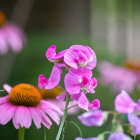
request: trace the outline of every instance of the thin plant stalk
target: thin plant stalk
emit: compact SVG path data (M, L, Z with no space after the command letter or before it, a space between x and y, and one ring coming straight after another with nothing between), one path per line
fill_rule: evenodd
M61 136L61 135L64 125L67 115L68 106L69 102L69 97L67 92L66 95L66 102L65 107L64 114L61 121L58 131L56 138L56 140L59 140Z
M44 132L44 140L46 140L46 128L47 127L43 126Z
M20 127L19 130L19 135L18 140L24 140L25 127L24 129L24 127Z

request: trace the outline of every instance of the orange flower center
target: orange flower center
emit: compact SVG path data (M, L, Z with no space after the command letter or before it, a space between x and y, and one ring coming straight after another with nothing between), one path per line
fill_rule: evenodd
M4 25L5 24L7 20L3 12L0 11L0 26Z
M29 84L19 84L14 87L12 89L9 95L9 98L8 98L11 103L17 105L30 106L35 106L39 104L41 99L41 95L37 88Z
M63 93L64 93L64 89L62 87L58 86L52 89L39 89L39 90L41 94L43 99L55 99L55 98Z
M124 64L124 66L130 69L140 71L140 61L136 60L126 60Z

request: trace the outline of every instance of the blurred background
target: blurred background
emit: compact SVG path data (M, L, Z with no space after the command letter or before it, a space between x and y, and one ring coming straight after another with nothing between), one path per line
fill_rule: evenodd
M19 83L29 83L37 86L38 75L43 73L47 77L49 76L53 66L45 57L45 53L49 46L53 44L57 46L57 50L58 52L75 44L88 45L95 51L98 60L97 67L93 70L93 74L98 80L95 97L89 96L90 99L99 98L101 102L101 109L112 110L114 105L115 92L110 89L110 87L101 85L99 80L98 64L103 60L107 60L115 64L120 65L127 59L130 58L139 60L140 58L140 17L140 0L68 0L70 1L62 0L11 0L13 1L5 0L0 0L0 11L3 11L7 18L7 22L20 26L24 30L26 38L23 49L18 53L14 53L9 47L9 51L3 55L0 54L0 89L3 89L2 86L5 82L13 86ZM68 117L67 121L68 123L66 128L65 139L68 140L72 140L80 135L75 126L69 123L72 120L78 124L83 133L83 137L92 137L97 135L110 127L109 122L100 127L87 127L82 125L77 118L77 114ZM16 140L18 136L18 131L13 126L12 121L5 126L0 125L0 140L6 140L10 139ZM25 140L36 140L43 139L43 128L37 130L33 124L31 128L26 130ZM58 127L54 124L51 129L47 133L47 140L54 140L57 133ZM134 89L132 96L135 100L140 97L137 89ZM6 95L6 92L1 92L1 96ZM60 82L63 86L63 81ZM1 23L0 28L2 28Z

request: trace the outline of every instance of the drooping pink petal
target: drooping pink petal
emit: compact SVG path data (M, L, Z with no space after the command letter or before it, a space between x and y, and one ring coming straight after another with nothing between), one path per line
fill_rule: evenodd
M12 88L10 85L6 84L3 85L4 90L8 92L9 94L11 92Z
M117 112L122 113L130 113L134 112L136 104L130 97L126 91L122 91L119 95L118 94L115 100L115 108Z
M132 128L134 133L137 135L140 135L140 118L133 113L129 114L128 115L128 119L133 128Z
M30 106L29 110L31 114L31 118L32 117L35 124L38 129L41 128L41 123L42 119L41 118L41 114L37 108L31 107Z
M93 100L90 104L89 102L89 109L94 110L96 110L100 108L100 101L97 99Z
M27 107L19 106L16 111L13 117L14 120L13 121L17 126L26 127L24 128L29 128L31 125L32 120L30 112Z
M83 124L87 126L101 126L104 122L104 116L102 111L100 110L95 110L97 111L90 112L86 112L81 115L78 116L78 118L81 122Z
M53 110L53 111L58 113L58 115L63 115L63 113L61 109L55 105L49 102L48 102L41 100L41 107L44 111L46 107L47 107Z
M7 103L7 104L0 105L3 106L3 110L0 111L0 123L3 125L7 124L12 118L16 109L16 107L12 106L12 105Z
M55 121L58 126L60 122L60 118L59 115L50 109L44 108L45 110L44 111L49 115L51 119Z
M51 74L48 80L47 80L43 74L40 75L38 79L38 85L40 89L51 89L57 86L58 85L61 78L61 75L62 71L59 67L55 66L54 66L52 70Z
M121 131L117 131L113 133L109 136L108 140L133 140L131 138L122 132Z
M83 109L87 111L88 111L89 102L87 98L83 92L82 93L78 100L78 106Z
M42 110L40 110L42 117L42 122L46 128L47 127L49 130L52 124L51 120L50 120Z

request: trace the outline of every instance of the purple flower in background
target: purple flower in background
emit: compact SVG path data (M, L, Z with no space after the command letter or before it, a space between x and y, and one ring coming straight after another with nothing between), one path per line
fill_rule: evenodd
M110 135L108 139L109 140L133 140L131 138L122 132L118 132L120 131L116 132L115 132Z
M49 47L46 53L46 58L50 61L56 63L64 61L63 60L64 54L66 53L67 49L60 52L56 54L56 47L57 46L53 45Z
M90 47L81 45L74 45L72 46L71 46L65 54L64 57L64 62L69 66L73 68L78 69L78 67L87 67L91 69L95 68L96 64L96 56L94 52Z
M17 53L21 51L23 47L23 45L25 42L24 32L21 28L16 25L14 25L10 23L7 22L5 16L1 11L0 13L0 54L4 54L3 55L7 53L8 52L8 48L10 48L13 52Z
M81 115L78 116L78 118L81 122L83 124L87 126L101 126L104 122L105 118L104 113L100 110L96 110L92 112L86 112Z
M40 89L51 89L57 86L58 85L61 78L61 75L62 71L59 67L55 66L54 66L52 70L51 74L48 80L47 80L43 74L39 75L38 80L38 85Z
M138 103L135 103L128 94L127 92L123 91L118 95L117 96L115 100L115 108L117 112L122 113L127 113L128 115L128 119L132 127L132 131L136 134L140 134L140 118L136 115L140 113L140 100L138 100Z
M86 138L77 137L75 140L100 140L100 139L96 137Z
M101 82L105 85L110 85L114 90L118 91L125 90L129 92L131 92L134 88L135 86L139 88L137 89L140 89L140 63L137 62L133 60L134 61L130 61L126 62L124 66L117 66L112 64L108 62L102 62L99 66L100 76Z

